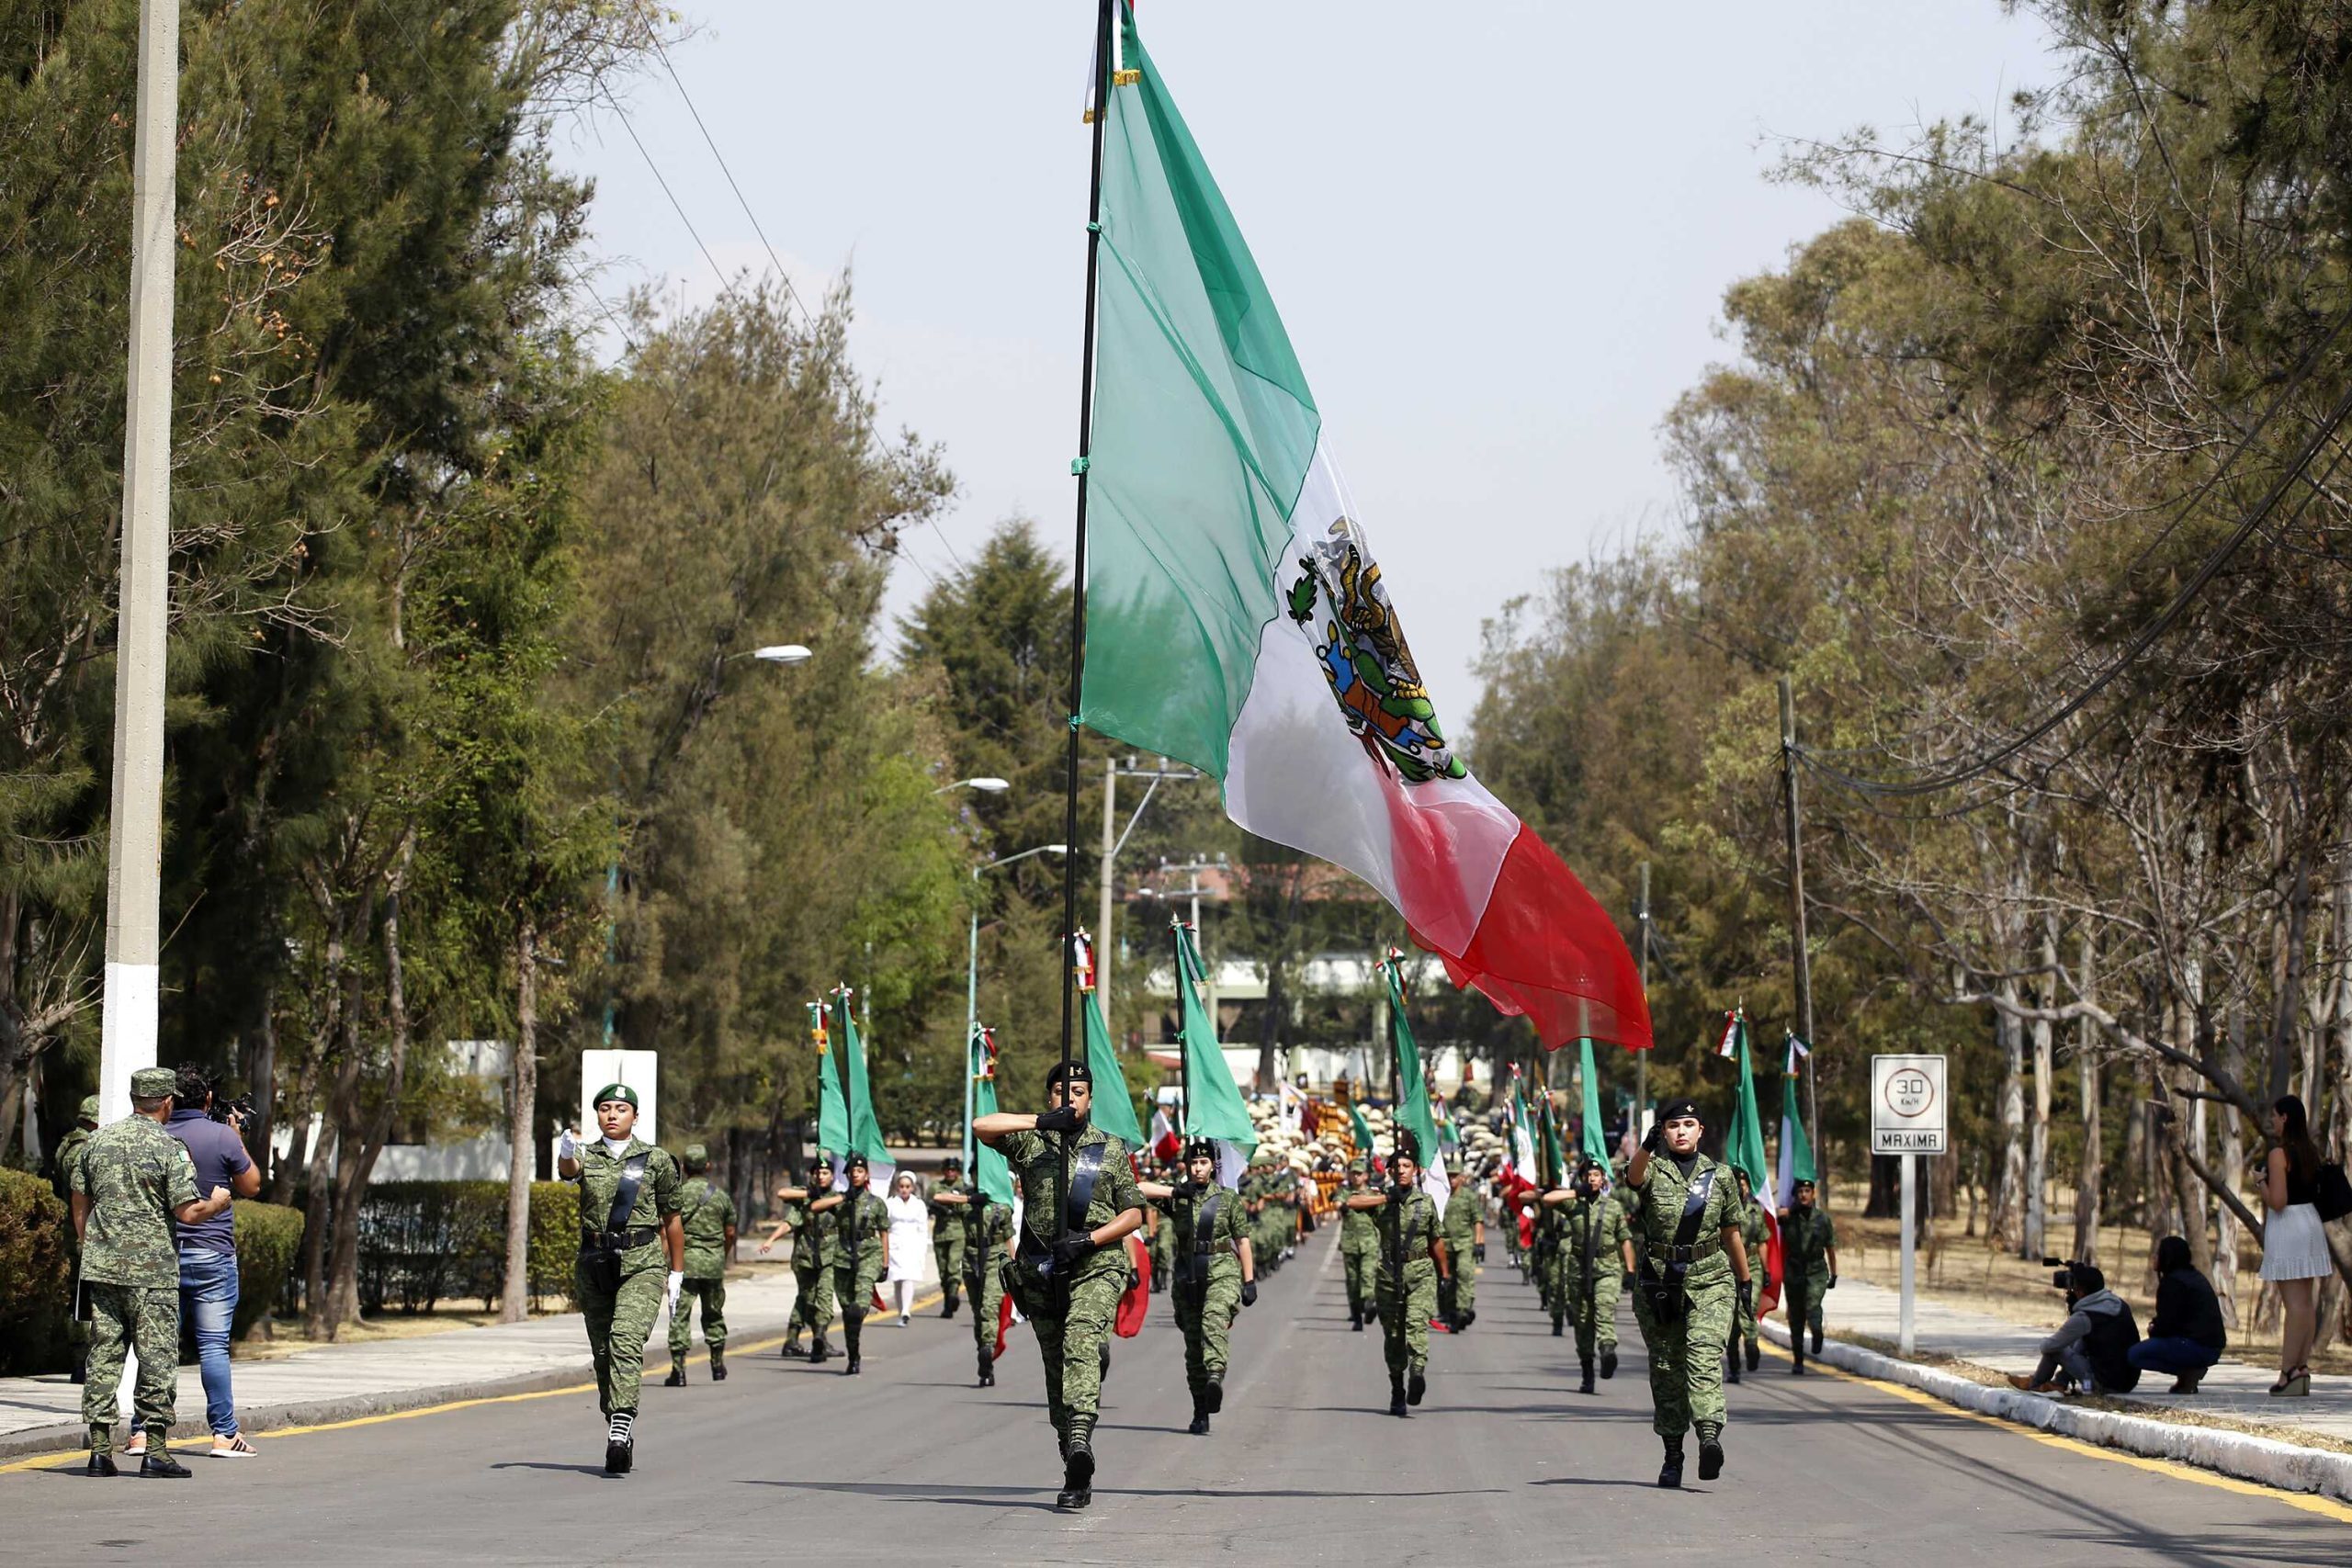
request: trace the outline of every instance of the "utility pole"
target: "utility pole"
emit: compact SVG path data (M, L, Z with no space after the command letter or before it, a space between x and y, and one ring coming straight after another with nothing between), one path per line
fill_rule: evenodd
M1791 678L1784 674L1778 682L1786 811L1786 845L1789 871L1792 927L1792 956L1795 1007L1802 1036L1811 1053L1805 1058L1808 1122L1822 1205L1827 1208L1827 1168L1821 1140L1817 1096L1820 1044L1815 1034L1801 840L1801 810L1796 753L1796 729Z
M1639 898L1637 911L1637 962L1645 1006L1647 996L1651 939L1650 862L1643 861L1638 867ZM1636 1063L1636 1092L1633 1118L1633 1131L1637 1140L1645 1134L1645 1121L1647 1113L1646 1066L1649 1051L1634 1052Z
M1164 782L1198 780L1205 775L1190 769L1170 770L1163 759L1149 770L1139 766L1135 755L1124 759L1106 759L1100 884L1099 917L1096 928L1095 980L1099 1004L1108 1027L1112 1021L1111 981L1112 960L1116 942L1114 923L1114 915L1115 858L1132 835L1158 786ZM1117 782L1121 776L1148 778L1146 790L1123 830L1115 829Z
M175 236L175 186L178 0L141 0L137 73L128 389L108 857L107 918L99 1084L103 1122L130 1113L130 1075L155 1063L159 1025L160 850L170 536L169 481Z

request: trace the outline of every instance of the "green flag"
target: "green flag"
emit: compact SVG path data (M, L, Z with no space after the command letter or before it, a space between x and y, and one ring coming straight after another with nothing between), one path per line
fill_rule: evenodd
M848 1115L827 1023L831 1010L824 1002L808 1003L811 1041L818 1054L820 1100L818 1134L819 1150L837 1157L850 1146Z
M880 1132L869 1088L863 1045L857 1030L851 989L842 987L835 993L837 1003L833 1010L839 1037L836 1045L849 1111L844 1153L856 1152L866 1156L870 1177L878 1190L886 1186L896 1167Z
M1424 1186L1442 1205L1447 1193L1443 1160L1419 1051L1407 1015L1399 962L1404 954L1393 950L1388 962L1382 966L1388 987L1398 1093L1392 1123L1413 1134L1425 1172Z
M1145 1140L1136 1120L1133 1100L1100 1008L1096 992L1090 986L1081 994L1088 1062L1092 1077L1091 1124L1125 1142L1131 1150L1141 1150Z
M1245 1105L1217 1041L1215 1023L1201 998L1203 968L1190 934L1180 922L1172 922L1178 961L1181 1011L1180 1033L1183 1067L1184 1100L1184 1136L1217 1139L1237 1145L1246 1157L1254 1152L1258 1141Z
M986 1030L977 1031L969 1053L976 1080L973 1087L975 1119L995 1113L999 1108L994 1084L995 1047ZM975 1142L975 1179L982 1194L990 1201L1009 1205L1014 1201L1008 1162L995 1148Z
M1603 1123L1593 1040L1588 1037L1579 1041L1579 1069L1581 1079L1581 1151L1588 1157L1604 1165L1609 1164L1611 1154Z
M1782 1077L1781 1110L1778 1175L1775 1191L1776 1207L1792 1205L1794 1182L1798 1179L1817 1180L1814 1157L1797 1104L1798 1074L1792 1069L1810 1048L1790 1034L1789 1068Z
M1769 1172L1753 1078L1748 1043L1749 1032L1743 1018L1736 1024L1739 1079L1735 1111L1726 1142L1725 1162L1748 1176L1752 1191L1761 1193L1767 1190Z
M1350 1110L1357 1156L1368 1161L1374 1154L1374 1135L1373 1131L1358 1101L1351 1100Z
M1544 1184L1547 1190L1563 1184L1568 1176L1564 1144L1559 1129L1557 1113L1547 1085L1543 1091L1539 1120L1543 1141Z

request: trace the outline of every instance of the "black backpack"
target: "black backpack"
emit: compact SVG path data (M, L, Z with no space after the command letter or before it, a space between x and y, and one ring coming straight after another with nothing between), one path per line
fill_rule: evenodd
M2321 1164L2315 1184L2314 1205L2323 1222L2334 1221L2352 1213L2352 1180L2348 1180L2343 1164L2332 1161Z

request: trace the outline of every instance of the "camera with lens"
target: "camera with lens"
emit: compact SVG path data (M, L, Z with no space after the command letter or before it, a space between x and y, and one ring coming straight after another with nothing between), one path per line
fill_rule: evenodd
M253 1120L256 1112L254 1096L248 1093L231 1100L223 1100L216 1095L209 1111L209 1117L217 1122L240 1127Z
M2079 1261L2063 1259L2055 1257L2045 1256L2041 1260L2043 1267L2053 1269L2052 1280L2052 1287L2061 1291L2072 1291L2077 1288L2077 1270L2091 1267Z

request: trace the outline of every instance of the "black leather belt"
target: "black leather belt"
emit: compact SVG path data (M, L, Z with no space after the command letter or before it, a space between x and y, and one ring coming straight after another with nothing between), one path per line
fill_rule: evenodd
M582 1250L624 1251L652 1243L660 1235L659 1228L648 1226L613 1232L582 1230Z

